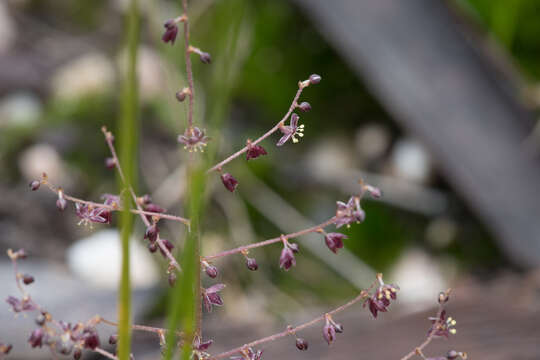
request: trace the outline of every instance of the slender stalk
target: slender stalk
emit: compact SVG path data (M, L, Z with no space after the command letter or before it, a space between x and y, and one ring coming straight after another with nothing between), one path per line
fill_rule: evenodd
M136 67L139 37L139 17L137 0L131 0L127 20L127 41L128 62L127 71L124 77L119 132L120 136L119 140L122 159L126 165L126 172L120 175L120 187L128 187L133 194L133 186L135 179L136 150L138 138L137 130L138 96ZM121 230L122 258L120 288L118 312L119 324L118 328L119 338L117 352L119 360L129 360L131 351L131 298L129 242L133 224L133 215L129 210L128 196L124 194L124 209L120 218ZM117 357L103 350L102 354L116 360Z
M188 7L187 0L182 0L182 5L184 16L185 18L183 22L184 36L184 42L185 62L189 91L188 116L188 128L192 130L193 124L193 116L194 94L194 87L192 67L191 59L190 54L191 53L190 48L189 40L190 40L189 18L187 14L188 12Z
M101 348L98 347L93 350L93 351L102 355L110 359L115 360L119 360L119 357L118 357L107 351Z
M435 337L435 331L431 331L428 336L420 345L416 347L400 359L401 360L406 360L410 359L416 355L418 355L422 353L423 349L427 347ZM435 318L437 319L435 323L435 324L432 325L432 329L436 329L437 327L441 325L440 322L440 316L444 308L443 304L439 304L439 307Z
M235 354L240 353L244 349L260 345L264 343L270 342L286 336L294 334L299 331L312 326L324 320L327 315L332 315L341 312L362 300L366 299L369 295L369 292L375 284L372 284L369 288L360 292L360 294L343 305L302 324L295 327L289 327L284 331L259 339L235 348L210 357L209 360L216 360L228 357Z
M283 238L287 239L294 238L311 233L320 231L322 229L332 224L334 224L337 219L338 218L334 216L328 220L318 225L299 231L278 237L266 240L248 245L241 246L236 248L224 251L214 255L207 256L202 260L211 260L222 257L238 253L254 248L266 246L272 244L283 241Z
M251 145L255 145L262 141L278 130L284 123L286 121L297 106L298 100L304 88L309 85L303 85L307 82L299 82L299 87L287 112L281 120L273 127L264 134L255 140L251 141ZM230 162L244 153L249 149L247 145L214 166L207 170L207 174L214 171L219 171L223 166Z

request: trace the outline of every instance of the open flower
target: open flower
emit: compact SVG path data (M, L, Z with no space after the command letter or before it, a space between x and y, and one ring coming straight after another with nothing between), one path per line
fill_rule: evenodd
M280 256L279 264L280 268L285 269L283 270L288 271L291 267L296 265L296 262L294 254L298 252L298 245L289 243L286 238L282 236L283 247L284 246Z
M281 146L287 142L288 140L292 138L293 143L297 143L299 140L296 136L303 137L304 125L298 125L299 116L295 113L292 113L290 120L290 126L280 125L279 130L284 134L280 139L276 145Z
M330 314L326 314L325 317L325 324L323 328L323 336L329 345L335 340L335 337L336 333L342 333L343 331L343 327L342 325L335 322L332 318Z
M216 284L207 289L203 289L202 293L203 301L205 307L208 312L212 312L212 305L222 306L223 305L223 301L218 292L222 290L225 286L224 284Z
M344 225L348 226L353 222L360 223L364 221L365 217L365 213L360 206L360 198L357 196L352 196L346 203L339 201L337 202L336 219L335 225L338 228Z
M36 307L28 296L23 297L21 301L19 299L9 295L6 301L11 307L11 310L16 313L17 313L25 311L32 311L36 309Z
M190 152L204 151L204 147L206 146L210 139L210 138L206 136L204 131L197 127L191 127L186 129L183 135L178 135L178 142L184 145L184 149L188 150Z
M458 331L454 328L457 322L451 317L446 317L446 311L444 310L440 312L439 318L433 317L428 318L432 321L432 327L427 334L434 334L434 336L440 337L444 336L444 337L448 338L450 334L454 335Z
M40 347L41 349L44 335L44 332L42 328L36 328L31 334L28 340L28 341L32 348Z
M241 352L242 356L233 356L232 355L231 360L258 360L262 359L262 350L259 350L255 351L252 347L244 349Z
M380 284L380 285L374 293L374 294L365 300L363 306L368 305L370 311L376 319L378 312L386 312L391 302L391 300L395 300L397 297L397 292L399 289L398 285L385 284L382 279L382 274L378 274L377 278Z
M344 244L343 243L343 239L347 239L347 236L343 234L339 233L333 233L327 233L325 236L325 242L327 246L332 252L337 253L338 249L339 249L343 248Z
M75 205L76 209L76 215L81 219L78 224L81 225L88 225L92 223L110 223L111 217L111 211L108 209L80 203L77 202Z
M193 341L192 348L192 358L195 360L201 360L206 358L210 356L206 351L212 344L214 340L209 340L205 342L203 342L199 336L195 336Z

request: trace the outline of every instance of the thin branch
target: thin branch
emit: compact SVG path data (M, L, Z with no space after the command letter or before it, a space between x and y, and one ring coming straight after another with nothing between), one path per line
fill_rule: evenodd
M125 178L117 155L115 149L113 142L114 138L111 132L107 131L106 127L102 126L102 131L113 158L114 163L119 173L122 182L126 185ZM172 265L179 271L181 271L181 267L165 245L162 240L158 233L156 241L160 248L169 260ZM137 202L137 197L132 187L130 185L128 190L129 190L136 206L139 212L139 214L144 224L148 227L151 225L149 221L144 214L140 213L143 211L138 201Z
M168 329L143 325L132 324L131 327L133 330L140 331L155 333L160 336L161 336L169 331ZM116 327L118 326L118 323L105 319L101 317L98 317L97 322ZM181 337L182 335L183 337L183 332L177 330L176 334Z
M278 237L247 245L242 246L213 255L207 256L202 259L207 261L226 256L238 253L254 248L261 247L275 243L283 241L283 239L287 239L286 240L304 235L310 233L317 232L326 227L332 224L334 224L338 217L335 216L320 224L303 230Z
M193 124L193 116L194 94L194 87L192 67L191 59L190 54L191 53L190 48L189 39L190 41L189 20L187 13L188 7L187 0L182 0L183 16L184 41L185 63L189 90L188 97L189 95L188 112L188 128L192 130Z
M228 357L238 353L247 348L257 346L261 344L273 341L286 336L294 334L299 331L312 326L324 320L327 315L333 315L340 312L369 297L369 291L375 286L375 282L367 289L361 291L359 295L343 305L337 308L319 316L310 321L295 327L290 327L284 331L251 342L222 353L209 357L209 360L216 360Z
M259 138L255 140L250 142L252 146L257 144L265 139L278 130L284 123L289 117L294 110L298 105L298 100L302 92L305 87L309 86L309 81L302 81L298 83L299 88L287 112L281 120L273 127ZM249 149L247 145L214 166L207 170L207 174L214 171L219 171L222 167L244 153Z
M399 360L406 360L410 359L416 355L420 355L424 349L428 346L435 337L435 333L436 333L435 329L442 325L440 322L440 318L441 314L444 309L444 303L439 303L438 310L435 319L437 319L435 323L432 326L432 330L424 341L420 345L416 347Z
M96 347L93 351L98 353L110 359L114 360L118 360L118 357L111 353L101 348L97 347Z

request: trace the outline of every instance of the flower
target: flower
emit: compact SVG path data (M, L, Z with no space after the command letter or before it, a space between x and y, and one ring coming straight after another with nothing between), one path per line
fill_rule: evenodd
M364 221L365 217L365 213L360 206L360 198L357 196L352 196L346 204L340 201L337 202L336 218L335 224L337 228L345 225L349 226L350 224L355 222L360 223Z
M296 346L299 350L304 351L308 349L308 343L305 339L301 338L297 338L296 341Z
M11 350L12 349L12 345L10 344L6 344L0 343L0 353L7 355Z
M380 285L374 293L374 294L365 300L363 306L368 305L370 311L376 319L378 312L386 312L389 305L390 305L391 301L397 299L397 292L400 288L396 285L385 284L382 280L382 274L377 274L377 278L380 284Z
M208 312L212 312L212 305L222 306L223 305L223 301L218 292L222 290L226 286L223 284L216 284L207 289L203 289L202 293L203 301L205 307Z
M205 351L212 345L213 341L214 340L209 340L205 342L202 342L200 337L199 336L195 336L192 346L192 358L195 360L204 359L208 357L209 357L209 354Z
M95 328L91 327L86 327L83 332L82 337L84 347L93 350L98 347L100 346L100 342L98 334Z
M159 229L155 223L149 226L148 226L145 232L144 239L148 239L150 242L150 243L154 243L157 239L159 233Z
M39 189L41 184L41 182L37 180L32 181L29 185L29 186L33 192L34 191L35 191Z
M178 142L184 145L184 149L188 150L190 152L204 151L204 147L206 146L210 139L209 137L205 136L204 130L202 130L197 127L191 127L186 129L183 135L178 135Z
M320 75L315 74L311 74L309 78L309 82L313 85L320 83L321 79L322 79Z
M247 145L246 160L254 159L258 157L263 155L267 155L267 153L265 149L261 146L257 145L252 145L250 140L247 140Z
M279 262L279 266L287 272L291 267L296 265L295 255L293 254L298 252L298 245L289 243L286 238L282 234L282 240L284 246L280 256Z
M165 31L162 37L162 41L166 43L170 41L171 45L175 42L177 35L178 31L178 27L174 19L169 19L164 25Z
M304 136L303 132L304 130L304 126L303 124L299 126L298 125L299 116L295 113L292 113L290 120L290 124L291 125L287 126L280 124L279 130L284 134L280 139L276 145L281 146L287 142L288 140L292 138L293 143L296 143L300 140L294 136L302 137Z
M433 334L438 337L444 337L448 338L450 334L454 335L458 331L454 328L457 323L452 317L446 317L446 310L442 310L438 318L434 317L429 318L432 322L432 328L429 330L428 335Z
M205 52L200 52L200 59L202 63L206 64L210 64L211 62L211 55L209 53Z
M310 103L306 102L303 102L297 106L302 112L307 112L311 110L311 106Z
M258 270L258 265L256 261L256 259L252 258L246 257L246 265L249 270L254 271Z
M343 248L344 244L343 243L343 239L349 238L345 235L340 233L336 233L332 232L334 233L329 233L325 235L325 242L327 246L332 252L337 253L338 249L339 249Z
M91 205L79 203L78 202L75 204L76 210L76 214L81 220L77 225L88 225L93 222L96 223L110 223L111 217L111 213L109 209L99 207L95 207Z
M26 285L32 284L34 281L35 280L34 277L28 274L26 274L22 276L23 282Z
M18 313L24 311L32 311L36 309L36 307L28 296L23 297L21 301L19 299L12 296L8 296L6 300L6 302L10 305L13 312Z
M331 315L327 314L326 313L325 318L326 322L323 328L323 336L329 345L335 340L335 337L336 333L342 333L343 329L342 325L337 323L333 321Z
M225 173L221 175L221 179L223 183L227 190L228 190L233 193L238 185L238 181L229 173Z
M205 261L202 262L205 271L207 275L211 278L216 278L219 272L216 266L212 265Z
M111 345L115 345L118 341L118 334L112 334L111 336L110 334L109 340L109 344Z
M36 328L31 334L28 340L28 341L32 348L38 347L42 348L42 342L44 334L43 330L40 328Z
M242 356L232 356L231 359L234 360L260 360L262 357L262 350L256 350L258 351L253 350L253 348L249 347L251 348L243 349L241 352Z
M105 167L108 169L114 169L116 165L116 160L112 157L107 157L105 160Z

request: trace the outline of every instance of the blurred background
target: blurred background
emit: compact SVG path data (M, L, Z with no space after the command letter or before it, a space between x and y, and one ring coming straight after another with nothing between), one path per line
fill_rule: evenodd
M442 355L451 349L468 352L472 358L507 359L539 359L540 278L540 127L536 121L540 100L540 3L535 0L376 1L272 0L192 0L191 9L193 44L212 54L211 66L195 62L196 120L219 145L219 159L271 128L285 114L300 81L315 73L322 75L322 84L305 89L301 99L311 103L313 110L300 116L307 135L297 144L275 149L276 135L262 144L270 154L249 163L238 159L226 168L241 182L235 195L224 190L217 176L211 177L203 237L203 256L321 223L335 213L335 202L358 192L358 178L381 188L385 196L378 201L365 200L366 221L345 231L349 238L337 256L326 248L320 235L301 237L297 267L286 273L278 268L280 245L250 252L260 265L257 272L248 271L241 256L217 260L226 305L205 316L205 333L215 340L211 354L305 321L341 304L370 284L376 272L383 272L387 281L400 285L399 301L376 322L359 306L337 317L346 331L330 349L323 341L318 327L305 332L311 351L298 353L291 338L264 346L266 357L345 359L360 353L373 358L399 358L424 339L439 290L456 288L448 310L458 321L458 334L449 341L438 341L425 355ZM58 318L74 322L97 314L116 319L116 290L120 260L115 218L112 226L80 227L74 211L57 212L54 194L45 190L29 192L28 183L46 172L52 182L76 197L98 201L103 193L116 192L115 174L103 165L108 152L99 127L116 128L122 70L125 66L124 17L128 1L3 0L0 6L0 250L25 248L32 256L23 263L23 271L34 274L37 282L30 287L33 297ZM186 85L181 40L173 47L160 42L163 21L180 14L179 1L141 1L142 25L138 61L140 95L139 194L147 193L170 213L181 215L185 184L185 154L175 141L185 124L185 104L178 104L173 94ZM135 323L163 325L166 279L163 260L147 252L142 237L145 227L138 221L132 243ZM49 352L33 350L25 343L34 321L21 317L15 321L7 306L0 307L0 342L15 344L10 358L48 358ZM137 333L133 351L137 359L156 358L160 352L156 337ZM1 298L17 294L8 257L0 262ZM162 227L162 235L181 247L185 228L172 222ZM114 330L102 327L103 339Z

